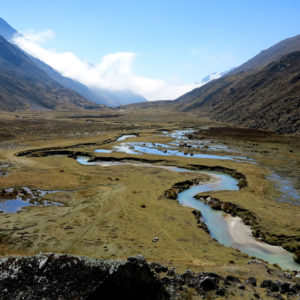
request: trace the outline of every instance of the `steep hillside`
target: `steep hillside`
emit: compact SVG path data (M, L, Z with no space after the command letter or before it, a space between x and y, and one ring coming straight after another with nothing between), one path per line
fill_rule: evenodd
M90 108L94 108L98 106L86 99L76 92L64 87L52 79L42 70L36 66L29 57L18 48L8 42L0 35L0 109L10 111L29 108L34 109L67 109Z
M17 31L12 27L3 19L0 16L0 35L4 37L6 40L10 40L16 33L17 35Z
M130 91L112 91L104 89L92 89L77 81L67 77L63 76L58 72L48 65L42 61L34 57L29 54L24 52L36 66L45 72L50 78L66 88L71 89L77 92L84 97L96 103L115 107L115 106L124 105L132 103L138 103L148 101L145 98ZM4 20L0 16L0 37L1 35L10 42L12 42L14 35L19 33Z
M284 40L267 49L262 51L257 55L246 62L240 66L234 69L228 73L230 75L255 69L264 67L270 63L279 59L283 56L296 51L300 51L300 35L295 36Z
M175 101L175 106L178 110L206 114L218 120L228 122L247 127L274 130L281 133L292 133L300 130L300 51L283 56L280 60L271 63L263 68L259 69L226 76L211 82L182 96Z

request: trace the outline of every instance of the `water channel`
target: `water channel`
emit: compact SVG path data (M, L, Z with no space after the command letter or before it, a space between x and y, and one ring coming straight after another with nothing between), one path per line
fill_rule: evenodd
M77 157L78 162L83 165L98 166L107 167L125 165L131 165L141 167L163 168L175 172L188 172L210 174L211 180L198 185L193 186L179 194L177 199L181 205L196 209L201 211L203 219L207 226L211 236L225 246L236 248L249 255L262 259L271 263L275 263L285 269L296 270L300 270L300 265L293 260L293 255L281 247L277 246L273 246L256 240L252 235L250 227L245 225L239 217L232 217L231 215L211 209L209 205L203 203L195 199L194 196L199 193L226 190L230 190L235 191L239 190L237 179L229 175L220 172L204 171L198 171L175 167L176 166L165 166L147 163L135 163L127 161L89 161L89 157Z

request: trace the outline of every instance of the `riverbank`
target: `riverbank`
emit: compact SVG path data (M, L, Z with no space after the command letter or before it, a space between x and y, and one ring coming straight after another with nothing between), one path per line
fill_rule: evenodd
M123 117L86 123L84 119L71 119L58 115L52 117L47 114L47 120L32 118L28 115L24 115L24 120L15 121L15 117L11 116L11 123L1 126L1 131L11 132L12 137L0 143L0 161L13 163L14 167L8 170L9 174L0 177L0 186L5 187L32 187L44 190L56 190L67 191L54 195L49 195L50 199L64 204L60 207L33 207L16 214L2 214L0 222L1 236L0 252L2 256L9 254L30 254L53 251L61 253L69 253L101 258L121 259L141 252L148 260L164 263L170 268L174 266L182 272L187 269L207 272L217 270L221 273L247 278L249 271L249 256L221 245L199 228L196 221L191 213L192 209L180 207L174 200L164 199L164 191L178 182L193 179L194 174L182 173L178 174L162 169L144 168L131 166L97 167L80 165L72 158L65 156L23 157L14 156L19 152L34 149L57 147L74 157L76 153L96 157L120 160L138 157L121 153L104 153L98 154L94 152L105 140L113 141L106 144L106 148L110 149L119 142L115 140L123 134L139 133L140 137L132 137L130 141L142 141L165 144L172 141L172 137L160 136L162 129L172 130L188 127L208 126L214 123L200 120L185 120L175 116L158 116L154 125L151 115L132 115L130 121ZM224 202L230 202L254 213L263 232L284 236L297 236L299 227L299 213L293 204L277 202L273 196L278 194L274 187L266 178L269 171L262 166L232 161L179 157L154 156L147 154L138 156L142 160L164 164L175 165L183 168L195 165L233 169L246 175L248 186L239 191L220 191L211 194ZM296 163L298 159L297 148L287 154L283 151L294 144L284 144L284 138L281 138L283 145L270 143L269 149L277 147L276 153L287 159ZM255 265L251 274L256 277L262 270ZM260 144L254 148L258 151L267 151L264 144ZM240 140L240 148L244 147L244 140ZM265 153L265 165L270 160ZM160 238L156 243L152 241L156 237ZM237 145L239 141L234 139L233 144ZM16 128L22 124L22 130ZM245 149L251 144L245 143ZM36 130L38 122L40 131Z

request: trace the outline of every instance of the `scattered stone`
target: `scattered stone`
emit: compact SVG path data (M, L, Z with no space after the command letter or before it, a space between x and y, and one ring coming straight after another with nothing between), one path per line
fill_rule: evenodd
M265 280L261 283L260 287L263 288L270 288L272 284L272 280Z
M246 284L248 284L256 287L257 285L257 281L254 277L250 277L246 280Z
M43 254L29 257L10 257L0 259L0 299L6 300L15 299L65 299L92 300L101 299L150 300L154 299L161 300L189 299L189 295L199 296L206 299L215 299L219 297L233 298L236 289L240 290L239 294L243 297L243 292L246 288L237 277L230 275L224 277L214 273L205 272L199 273L188 270L181 274L176 273L174 266L169 269L165 266L155 262L147 263L146 259L141 255L130 257L126 260L113 260L93 259L69 255ZM286 299L297 299L300 295L300 285L283 281L264 280L259 286L266 289L266 295L278 299L284 299L279 293L283 294ZM252 286L257 286L255 277L250 277L245 281ZM252 289L252 299L261 299L257 291ZM156 274L163 273L161 278Z
M157 273L167 272L168 270L169 269L165 266L155 262L153 262L149 264L150 268L156 272Z
M173 266L172 268L168 270L167 275L170 276L175 276L176 274L175 269Z
M226 290L223 288L218 288L217 292L216 290L216 295L220 296L224 296L226 294Z
M241 283L240 279L238 279L238 278L231 275L227 275L229 276L226 276L225 280L230 283L236 283L234 284Z
M0 260L0 299L6 300L11 299L87 299L91 300L96 299L129 299L133 300L148 299L157 299L164 300L170 298L165 288L157 277L150 269L145 259L140 255L130 258L126 261L110 260L101 260L91 259L69 255L42 254L42 255L27 257L9 257Z
M198 227L204 229L208 234L209 232L209 230L203 219L202 214L199 210L193 210L192 212L195 217L197 221Z

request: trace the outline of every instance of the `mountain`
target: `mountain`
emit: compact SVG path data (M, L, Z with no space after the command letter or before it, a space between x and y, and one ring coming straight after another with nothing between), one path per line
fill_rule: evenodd
M185 112L193 112L206 115L218 120L232 123L242 126L254 128L274 130L280 133L291 133L300 131L300 51L296 51L283 56L278 60L272 62L264 67L259 68L252 70L224 76L186 94L174 101L176 109Z
M231 74L230 75L255 69L264 67L270 63L279 59L283 56L289 53L300 50L300 35L292 37L286 39L263 51L240 66L234 69L227 74Z
M10 43L0 35L0 109L10 111L21 109L69 109L92 108L96 108L97 105L83 97L75 91L66 88L61 85L49 77L44 71L37 67L35 63L22 51L17 47Z
M27 56L42 70L51 78L58 83L68 89L72 89L80 94L86 98L98 104L100 104L114 107L115 106L124 105L132 103L144 102L148 100L147 99L130 91L113 91L102 89L92 89L77 81L67 77L62 76L61 74L48 65L42 61L26 53ZM7 40L11 42L15 34L19 33L4 20L0 17L0 34Z
M17 31L12 27L3 19L0 16L0 35L6 39L6 40L10 40L16 33L17 35Z

